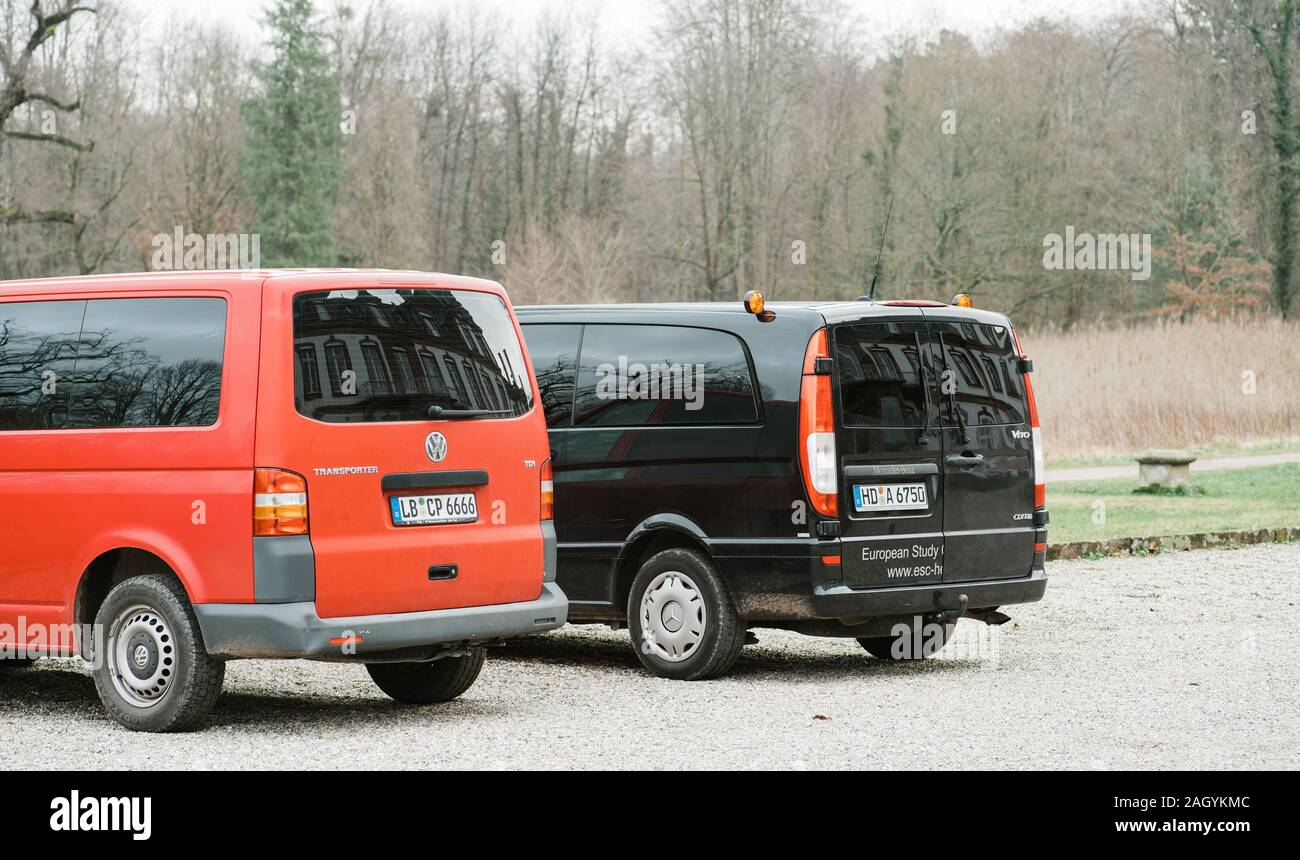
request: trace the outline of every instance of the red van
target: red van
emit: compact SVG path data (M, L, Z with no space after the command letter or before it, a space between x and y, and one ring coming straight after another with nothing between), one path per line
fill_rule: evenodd
M548 439L533 373L506 295L496 282L402 271L303 271L132 274L0 283L0 657L0 667L23 665L35 655L76 655L92 660L97 688L110 714L130 729L177 731L200 724L220 692L227 658L293 658L362 662L382 691L402 702L431 703L456 698L478 677L487 643L564 625L568 603L556 584Z

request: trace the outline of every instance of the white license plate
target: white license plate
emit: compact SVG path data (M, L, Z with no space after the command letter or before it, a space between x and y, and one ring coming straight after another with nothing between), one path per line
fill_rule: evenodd
M471 493L457 493L453 494L390 496L391 515L393 523L398 526L477 522L478 516L475 494Z
M857 512L888 510L905 510L928 509L928 504L926 483L854 485L853 490L855 508Z

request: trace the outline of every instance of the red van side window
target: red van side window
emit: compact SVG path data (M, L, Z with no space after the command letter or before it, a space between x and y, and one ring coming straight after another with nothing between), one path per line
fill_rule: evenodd
M221 393L227 308L224 298L167 297L0 303L0 430L41 430L214 425L217 419Z

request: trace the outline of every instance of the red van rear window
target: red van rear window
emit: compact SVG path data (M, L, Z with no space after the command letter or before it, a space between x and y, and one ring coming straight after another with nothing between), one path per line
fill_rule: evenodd
M493 294L459 290L415 289L376 289L302 293L294 297L295 403L298 413L320 421L336 423L427 420L429 407L436 405L449 410L486 410L488 418L521 416L532 407L532 393L520 345L504 302Z

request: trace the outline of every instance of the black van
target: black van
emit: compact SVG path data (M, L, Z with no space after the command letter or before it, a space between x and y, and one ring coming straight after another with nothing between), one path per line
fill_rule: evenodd
M665 678L699 679L721 675L733 665L752 627L784 628L812 635L853 637L878 658L916 659L942 648L959 616L1001 622L997 607L1040 600L1045 590L1046 511L1038 423L1029 377L1032 366L1005 315L935 302L907 301L763 304L753 293L743 303L518 307L542 395L553 457L559 583L570 599L570 622L627 623L642 664Z

